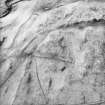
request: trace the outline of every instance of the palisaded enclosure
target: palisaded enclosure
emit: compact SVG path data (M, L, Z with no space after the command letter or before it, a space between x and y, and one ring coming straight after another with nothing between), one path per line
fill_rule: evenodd
M1 0L0 9L0 105L105 105L105 0L86 0L82 1L76 0L26 0L22 1L17 0L5 1Z

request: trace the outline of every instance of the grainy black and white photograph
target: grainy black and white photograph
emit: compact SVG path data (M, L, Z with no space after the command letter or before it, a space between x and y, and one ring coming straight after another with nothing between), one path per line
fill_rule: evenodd
M105 0L0 0L0 105L105 105Z

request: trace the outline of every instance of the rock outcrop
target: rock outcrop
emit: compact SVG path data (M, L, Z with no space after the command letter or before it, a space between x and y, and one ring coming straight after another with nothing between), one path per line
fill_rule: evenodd
M26 0L22 1L16 0L11 1L2 1L0 5L3 3L5 6L4 8L2 4L0 15L0 105L105 105L105 4L104 0L49 0ZM9 14L5 14L4 9ZM11 8L11 11L8 11L8 8Z

